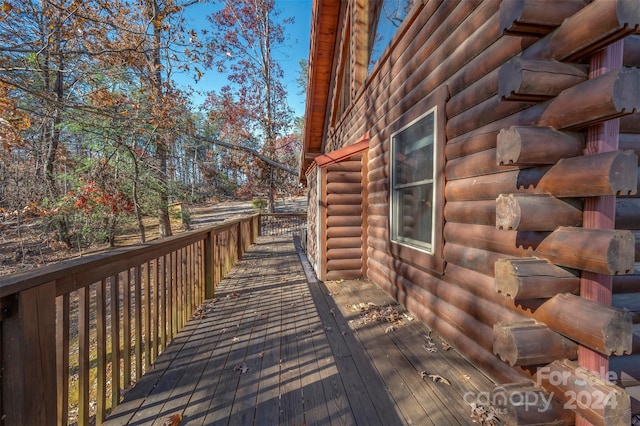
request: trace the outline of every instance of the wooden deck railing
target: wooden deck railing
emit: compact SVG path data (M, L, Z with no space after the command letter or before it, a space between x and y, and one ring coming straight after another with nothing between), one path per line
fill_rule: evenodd
M0 363L1 384L0 393L1 420L6 425L45 425L74 423L85 425L93 420L100 425L110 410L118 404L123 393L151 368L157 357L205 299L213 297L215 286L255 240L259 232L260 215L254 215L208 228L197 230L159 241L91 256L0 279Z
M260 214L260 235L299 236L301 231L302 227L306 225L307 219L307 212L299 212L295 213L280 213Z

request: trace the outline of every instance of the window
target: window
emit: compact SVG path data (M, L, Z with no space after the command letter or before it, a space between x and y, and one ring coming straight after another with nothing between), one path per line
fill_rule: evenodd
M435 215L435 193L436 147L434 143L436 132L436 112L435 108L423 116L399 131L391 135L391 161L392 167L391 180L391 231L392 241L414 247L433 254L434 237L436 220Z
M390 253L401 261L436 274L443 274L445 265L443 256L444 240L443 236L444 222L443 212L444 208L445 124L444 108L448 97L448 89L446 85L442 85L405 112L389 126L390 196Z
M370 46L368 72L371 72L375 64L384 50L390 42L393 36L413 5L414 0L374 0L369 3L370 13L370 20L373 24L370 30L369 37L369 48Z

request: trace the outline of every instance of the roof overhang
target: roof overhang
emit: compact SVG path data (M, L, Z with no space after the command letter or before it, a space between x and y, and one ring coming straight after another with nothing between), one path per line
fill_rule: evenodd
M302 183L305 179L305 172L317 156L321 154L324 134L326 126L326 114L333 68L334 56L341 5L342 0L312 0L311 42L309 56L308 73L303 146L300 158L299 178Z

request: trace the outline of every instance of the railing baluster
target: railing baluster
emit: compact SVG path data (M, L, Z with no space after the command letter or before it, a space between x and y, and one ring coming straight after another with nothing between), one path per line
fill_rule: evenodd
M113 410L119 404L120 392L120 326L119 303L119 275L117 274L110 277L110 302L111 324L111 351L112 369L111 392L112 402L111 409Z
M129 390L131 382L131 276L130 269L128 269L122 273L123 283L123 292L122 301L123 305L122 310L122 327L123 349L122 355L123 361L123 380L122 387Z
M82 426L89 424L89 390L90 386L89 379L89 356L90 352L89 341L90 324L89 323L89 285L78 289L78 341L79 345L78 356L78 424Z
M151 262L144 263L144 271L143 275L144 279L144 329L145 361L144 372L149 371L152 360L152 343L151 309L152 305L151 300L151 284L152 286Z
M61 426L68 424L69 390L69 338L70 310L69 293L56 297L56 360L57 392L58 396L57 405L57 425Z
M174 300L175 295L174 288L174 284L172 274L172 253L165 255L165 266L164 270L165 278L165 289L167 300L166 307L167 305L167 319L165 323L165 326L167 330L167 339L164 346L168 345L172 338L173 334L175 317Z
M96 326L97 346L96 350L97 378L96 424L100 424L104 422L106 410L107 392L107 377L106 373L107 355L106 339L107 329L106 290L106 280L104 279L96 284Z
M134 294L135 316L135 339L134 343L135 347L135 378L136 384L142 374L142 298L142 273L141 266L137 265L134 269Z
M161 318L160 329L161 334L160 353L165 349L167 342L167 293L166 284L167 280L166 271L166 255L161 257L162 264L159 270L159 292L161 304L160 309Z
M153 322L152 326L153 332L153 363L157 358L159 351L161 342L160 335L160 263L160 258L156 258L154 261L153 270Z

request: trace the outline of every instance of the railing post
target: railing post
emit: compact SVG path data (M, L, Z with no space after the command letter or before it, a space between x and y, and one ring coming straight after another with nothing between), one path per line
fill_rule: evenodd
M205 299L210 299L215 297L214 266L214 235L213 231L209 231L206 236L204 247L204 254L205 262L204 260L205 274Z
M12 303L5 304L8 298L3 299L3 311L9 316L2 319L2 393L4 413L1 414L5 425L48 425L54 423L57 415L56 354L56 307L55 300L56 290L55 281L17 293Z
M259 214L258 217L258 236L262 236L262 214Z

